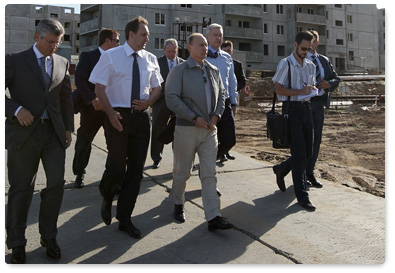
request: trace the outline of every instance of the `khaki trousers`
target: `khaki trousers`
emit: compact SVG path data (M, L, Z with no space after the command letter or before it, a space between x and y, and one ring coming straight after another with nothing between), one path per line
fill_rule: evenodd
M210 221L217 216L221 216L220 211L220 200L216 190L217 179L216 178L216 159L218 147L217 134L217 130L212 131L208 129L200 128L193 126L182 126L176 125L174 136L174 147L173 182L170 197L177 205L185 203L185 195L186 181L189 179L196 152L198 153L200 165L199 175L202 186L202 197L206 220Z

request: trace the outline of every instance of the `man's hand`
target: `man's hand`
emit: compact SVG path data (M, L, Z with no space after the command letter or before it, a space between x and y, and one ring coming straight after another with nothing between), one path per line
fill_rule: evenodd
M122 118L121 114L118 112L114 110L110 112L112 113L108 113L108 116L111 123L113 127L119 131L119 132L123 131L123 127L119 120L123 119Z
M207 128L211 130L215 130L217 128L216 125L218 121L218 117L217 115L213 115L212 117L211 115L210 122L207 127Z
M149 107L150 106L148 102L148 100L138 100L134 99L132 102L132 108L136 109L137 110L143 111Z
M234 117L236 117L237 110L237 106L236 105L232 105L231 107L233 112Z
M311 85L307 85L302 89L300 89L300 94L298 95L307 95L311 93L312 91L313 90L317 88Z
M72 140L72 136L71 131L66 131L66 144L67 142L66 150L69 146L70 147Z
M330 88L330 83L328 81L324 80L320 81L317 87L317 88L321 88L326 89Z
M30 111L23 107L19 110L19 111L16 117L17 117L18 120L21 126L30 126L34 121L34 117L30 112Z
M101 103L98 98L96 98L92 100L91 103L95 110L98 111L103 111L104 109L103 105Z

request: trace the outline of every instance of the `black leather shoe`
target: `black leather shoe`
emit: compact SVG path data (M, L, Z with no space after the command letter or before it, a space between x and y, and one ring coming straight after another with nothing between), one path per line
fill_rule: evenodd
M216 188L216 192L219 197L223 196L222 195L222 193L218 190L220 189Z
M19 246L12 249L11 262L13 264L25 264L26 262L25 246Z
M76 189L77 188L82 188L84 185L83 181L84 179L84 173L80 174L77 174L74 185Z
M317 178L314 177L314 175L307 175L306 178L307 176L307 181L311 183L312 186L317 188L321 188L323 187L322 183L321 183L315 179Z
M122 231L126 232L129 236L140 239L142 236L140 230L138 229L133 225L131 221L125 222L119 221L119 230Z
M228 161L228 160L225 156L226 155L221 156L219 159L220 163L222 163L226 161Z
M102 202L101 211L101 216L103 221L106 225L110 225L111 223L112 216L111 213L112 204L112 200L110 201L103 198Z
M60 248L57 243L55 238L47 240L41 237L40 242L41 245L47 249L46 252L47 256L51 257L52 258L61 258L61 252Z
M311 201L307 199L306 201L299 201L298 199L298 202L301 206L307 210L311 211L315 211L316 207L314 205Z
M208 222L208 227L209 231L212 231L220 229L221 230L231 229L233 226L233 225L229 223L223 218L219 216L216 217Z
M153 164L153 168L156 169L160 167L160 160L155 160Z
M235 156L234 156L228 152L227 154L226 152L226 158L230 160L235 160Z
M184 221L185 223L185 215L184 211L183 206L182 204L178 205L175 205L174 210L174 218L179 221L183 223Z
M279 165L274 165L273 167L273 171L276 175L276 181L278 186L281 191L285 192L286 190L284 178L284 175L282 174L281 169Z

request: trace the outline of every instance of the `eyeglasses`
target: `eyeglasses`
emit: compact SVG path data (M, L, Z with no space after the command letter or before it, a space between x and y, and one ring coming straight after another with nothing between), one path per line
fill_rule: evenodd
M57 48L61 43L62 45L62 41L57 42L53 41L50 41L43 37L40 37L52 46L56 46Z
M111 41L115 41L114 40L118 43L121 41L119 39L115 39L109 38Z
M301 47L299 48L303 51L309 51L313 49L311 48Z

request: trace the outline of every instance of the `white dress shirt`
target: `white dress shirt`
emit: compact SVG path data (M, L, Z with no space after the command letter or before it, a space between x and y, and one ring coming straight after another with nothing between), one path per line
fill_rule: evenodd
M112 107L131 108L132 81L133 69L133 63L134 57L131 55L135 52L125 41L124 45L107 50L101 56L98 62L92 71L89 80L94 84L100 84L106 86L105 92ZM149 99L150 95L150 89L153 88L159 87L163 81L160 71L156 56L144 50L137 51L137 60L140 72L140 100Z

